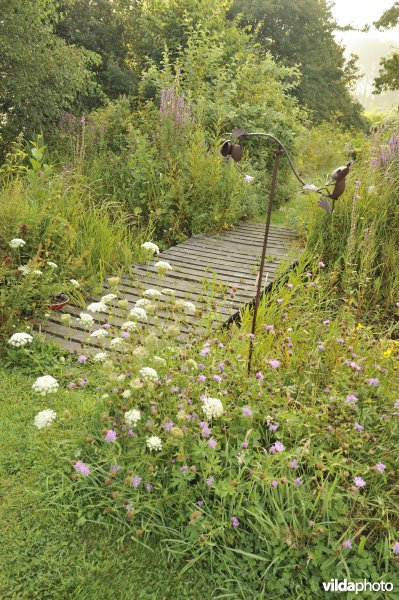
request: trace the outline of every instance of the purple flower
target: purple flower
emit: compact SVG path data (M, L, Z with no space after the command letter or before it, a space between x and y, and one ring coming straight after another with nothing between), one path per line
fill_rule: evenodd
M295 459L293 459L289 464L290 468L295 469L297 469L299 466L298 461Z
M204 383L206 380L207 379L205 375L201 374L198 376L198 380L200 383Z
M214 477L210 476L212 477L207 478L206 481L207 486L210 487L213 485L214 481Z
M261 371L258 371L255 376L258 381L262 381L264 380L264 376Z
M377 463L376 466L377 471L381 473L383 473L385 472L386 466L382 463Z
M208 446L209 446L213 449L215 449L217 444L217 442L214 438L210 438L208 441Z
M368 378L370 379L366 379L365 383L370 386L374 386L375 387L379 385L379 379L377 378Z
M110 443L111 443L115 442L117 438L117 434L115 430L109 429L111 430L107 430L105 437L105 440Z
M319 261L318 264L319 267L321 268L325 268L325 263L323 261Z
M348 549L352 548L352 543L350 539L348 539L344 541L342 545L344 549L345 548Z
M201 499L200 499L196 501L196 504L201 507L202 505L203 507L204 501Z
M355 476L353 480L357 488L358 487L363 487L367 484L366 483L360 476Z
M288 283L287 286L288 289L292 289L293 288L293 284L292 283Z
M205 369L205 365L202 363L198 365L198 369L202 371L203 370Z
M278 427L278 424L270 424L269 427L269 431L273 432L277 431Z
M387 420L388 418L389 417L385 414L381 415L381 417L382 420Z
M79 385L82 387L84 387L88 384L88 380L86 379L82 379L79 381Z
M221 382L222 381L222 377L219 375L217 374L213 376L213 379L218 382Z
M172 387L171 388L171 392L176 393L179 391L179 387L178 386L174 386Z
M218 368L220 372L223 372L225 367L225 363L223 361L219 363Z
M207 423L206 422L202 422L198 425L200 426L202 431L201 432L202 437L209 437L209 436L211 433L211 429Z
M237 518L236 517L232 517L231 520L232 524L234 527L238 527L239 526L239 522Z
M296 478L294 482L297 487L300 487L303 483L301 479L302 478Z
M184 473L188 471L188 467L187 465L183 465L180 469L181 472Z
M167 421L164 426L164 430L167 432L169 432L174 425L175 424L171 421Z
M129 429L128 434L129 437L133 437L135 436L135 432L131 429Z
M77 360L78 360L79 363L84 363L87 359L88 357L87 356L82 354L82 355L79 356Z
M279 304L280 304L284 301L282 300L284 299L280 298L275 301Z
M336 338L337 343L339 343L343 344L345 342L344 338L340 337Z
M330 324L330 320L328 319L327 319L323 321L324 326L325 325L329 325Z
M253 411L247 406L246 406L242 408L243 417L244 416L248 417L253 415Z
M268 363L273 369L276 369L280 367L280 361L276 359L272 359L274 360L269 360Z
M121 333L121 337L125 339L126 339L130 337L130 333L128 331L124 331Z
M256 337L255 336L253 333L249 333L248 336L249 339L252 340Z
M80 461L77 461L74 466L75 471L85 476L88 476L90 473L90 469L89 465L87 465Z
M266 331L269 332L273 331L274 329L274 325L268 325L266 326L265 327Z
M363 426L357 423L355 423L354 426L354 430L357 431L361 431L363 430Z
M278 482L275 480L274 479L271 483L272 487L277 488L278 486Z
M305 274L306 278L308 278L312 277L312 273L309 272Z
M139 486L142 480L142 478L141 477L136 475L135 477L134 475L132 482L132 486L136 488Z
M146 483L145 486L147 492L151 492L153 488L152 489L152 484L148 483Z
M399 554L399 542L395 542L394 546L393 546L392 550L394 554Z
M248 448L248 444L247 442L243 442L241 445L241 448L246 449Z
M351 403L355 403L359 400L358 399L355 395L351 394L348 394L346 398L346 403L350 404Z
M361 367L355 362L353 360L350 364L350 369L351 367L352 371L360 372L361 371Z
M206 347L207 348L203 348L200 353L201 356L207 356L210 352L210 348Z

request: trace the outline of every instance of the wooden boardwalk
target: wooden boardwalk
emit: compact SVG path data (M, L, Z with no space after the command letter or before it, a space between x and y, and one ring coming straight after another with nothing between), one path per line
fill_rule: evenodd
M183 339L190 330L200 334L205 332L205 321L209 318L213 328L220 327L235 318L243 307L254 300L265 225L250 221L245 221L236 227L216 235L198 235L165 251L146 264L133 264L131 273L123 275L119 288L121 297L127 299L131 310L147 288L154 288L160 290L166 288L173 290L176 298L193 302L197 308L196 316L187 316L179 326ZM60 320L60 312L53 312L41 330L48 339L56 341L65 350L81 353L83 343L87 354L88 345L98 352L99 343L94 339L88 340L88 333L77 318L81 312L86 312L86 308L68 305L62 311L70 314L73 318L71 327L64 326ZM273 282L283 260L291 264L297 259L300 249L295 233L287 227L272 226L270 230L264 279L263 284L265 288ZM168 308L169 296L158 301L157 324L165 328L175 322L173 312ZM106 314L96 313L92 315L98 327L107 322L114 322L120 325L127 320L120 309L114 307L111 320ZM161 278L153 265L158 260L166 260L174 269ZM150 326L155 317L149 317ZM109 292L106 285L104 294Z

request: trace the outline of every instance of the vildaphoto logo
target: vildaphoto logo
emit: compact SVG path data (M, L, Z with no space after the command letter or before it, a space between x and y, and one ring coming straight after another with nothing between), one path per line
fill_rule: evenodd
M323 587L325 592L355 592L355 594L366 592L376 592L380 591L384 592L388 592L392 591L394 586L391 582L371 582L365 579L361 581L349 581L345 579L341 581L337 579L332 579L327 582L322 582Z

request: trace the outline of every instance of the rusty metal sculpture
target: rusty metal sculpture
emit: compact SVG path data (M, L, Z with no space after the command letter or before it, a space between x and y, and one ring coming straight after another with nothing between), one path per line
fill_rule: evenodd
M248 363L248 374L250 373L253 353L253 341L256 328L256 323L259 304L262 291L262 286L263 276L271 218L276 186L279 163L281 155L284 154L288 161L292 172L303 187L303 191L313 191L319 193L320 197L318 205L323 208L329 213L333 213L335 201L343 194L345 187L345 179L352 163L348 163L346 166L337 168L332 174L330 179L322 188L312 185L307 185L301 178L296 171L288 152L282 142L275 136L269 133L257 132L251 133L243 129L235 129L231 134L232 137L238 139L242 137L262 137L274 141L277 145L274 156L274 161L271 184L269 195L266 224L262 250L261 259L257 281L257 286L249 346ZM243 153L242 146L237 143L233 143L227 139L223 144L221 150L223 157L233 159L234 165L242 159ZM328 186L334 184L333 192L329 192ZM332 208L327 199L327 198L332 199ZM327 193L322 192L327 189Z

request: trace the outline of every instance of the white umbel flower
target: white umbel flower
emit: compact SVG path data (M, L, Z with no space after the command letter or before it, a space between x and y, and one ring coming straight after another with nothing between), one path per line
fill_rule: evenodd
M152 304L150 300L146 298L142 298L138 300L137 300L135 304L135 307L143 308L146 309L147 307L148 306Z
M221 417L223 415L224 409L222 402L218 398L206 397L203 403L202 409L204 413L209 419Z
M160 363L158 364L166 365L166 360L164 358L157 356L153 356L153 359L154 361Z
M74 287L79 288L80 288L80 283L75 279L70 279L69 281Z
M163 298L162 297L162 293L158 290L150 288L150 289L145 290L143 293L144 298L159 299Z
M9 246L14 249L17 249L22 247L25 246L26 242L23 239L19 238L14 238L9 242Z
M41 429L50 427L53 422L56 418L56 412L50 409L45 410L41 411L34 417L34 423L38 430L42 430Z
M42 271L38 269L36 269L32 271L33 274L39 276L43 275L42 274Z
M101 298L101 302L102 302L105 304L111 303L113 300L117 299L117 295L112 293L108 293L110 294L105 295Z
M175 296L176 292L175 290L169 288L165 288L161 290L161 293L164 295L171 296Z
M131 309L129 313L130 316L134 318L138 321L142 321L145 322L147 321L147 315L146 311L142 308L138 307L134 307L136 308Z
M131 321L127 321L121 326L121 330L124 331L133 331L137 330L137 326L136 322Z
M81 312L78 320L86 327L90 327L93 325L94 321L93 317L91 315Z
M118 337L111 339L110 346L112 348L117 348L121 346L124 342L123 338Z
M101 328L96 330L91 333L90 332L90 337L100 338L100 339L105 337L108 336L108 332L104 329Z
M93 360L97 362L103 362L107 359L107 355L108 356L106 352L100 352L95 355L94 354Z
M183 299L178 299L175 304L177 308L182 310L188 314L195 314L196 310L196 306L191 302L182 300Z
M32 389L41 394L39 395L45 396L45 395L57 392L59 385L56 379L50 375L46 375L44 376L38 377L32 386Z
M142 379L148 382L152 382L154 383L158 381L158 375L156 370L150 367L144 367L140 369L139 374Z
M123 391L122 394L121 394L124 399L128 399L131 395L132 394L131 390L127 389Z
M18 271L20 271L23 275L27 275L31 273L32 272L30 267L27 265L22 265L18 267Z
M147 446L150 451L161 451L162 449L162 443L161 439L157 436L150 436L147 440Z
M25 332L19 332L21 333L16 333L12 335L8 342L11 346L16 347L16 348L23 347L33 342L33 337L29 334Z
M158 246L155 244L151 242L146 242L141 245L141 247L144 249L152 253L153 254L159 254L160 251Z
M103 313L108 311L108 308L104 302L100 301L101 302L95 302L88 305L87 308L88 311L94 313Z
M136 426L139 420L140 422L141 418L141 412L136 409L132 409L124 413L125 422L130 426Z
M158 274L163 275L167 274L169 271L173 270L172 265L166 261L159 261L154 264L154 266L157 270Z
M55 269L59 268L57 267L59 266L55 263L51 261L47 261L47 265L52 268Z

